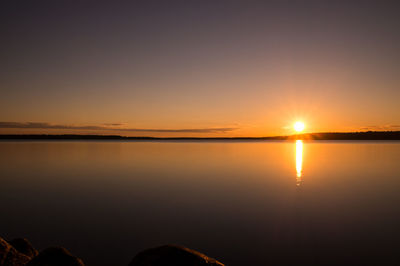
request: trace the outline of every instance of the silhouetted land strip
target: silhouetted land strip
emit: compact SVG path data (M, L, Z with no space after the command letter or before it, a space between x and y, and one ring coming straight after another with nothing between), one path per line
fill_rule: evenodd
M344 133L336 132L311 133L283 136L259 137L236 137L230 138L222 137L208 138L186 137L170 137L166 138L150 137L130 137L115 135L80 135L76 134L56 135L46 135L42 134L28 135L0 135L0 140L123 140L150 141L154 140L163 141L180 141L178 140L187 141L243 141L276 140L294 140L298 139L307 140L400 140L400 131L369 131L367 132L342 132Z

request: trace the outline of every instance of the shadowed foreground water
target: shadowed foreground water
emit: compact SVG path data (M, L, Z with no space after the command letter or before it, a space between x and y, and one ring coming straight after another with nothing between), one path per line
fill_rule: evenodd
M39 249L56 245L64 246L88 265L127 265L134 255L141 250L168 243L180 244L200 251L229 265L400 265L400 233L400 142L179 142L45 141L39 142L0 142L0 164L1 174L0 197L0 235L6 238L26 237Z

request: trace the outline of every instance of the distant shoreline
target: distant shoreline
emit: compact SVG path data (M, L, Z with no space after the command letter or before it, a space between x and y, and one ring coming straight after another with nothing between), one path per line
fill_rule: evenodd
M131 137L116 135L89 135L67 134L54 135L52 134L0 134L0 140L119 140L123 141L125 140L148 141L156 140L157 141L244 141L277 140L357 140L400 140L400 131L369 131L367 132L332 132L312 133L284 136L258 137L178 137Z

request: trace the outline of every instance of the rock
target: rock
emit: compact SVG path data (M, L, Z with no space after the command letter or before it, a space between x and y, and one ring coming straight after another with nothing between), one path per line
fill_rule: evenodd
M145 250L139 253L134 257L129 266L165 266L169 265L178 266L203 266L216 265L221 266L225 265L216 260L205 255L199 252L184 247L173 245L166 245L154 248Z
M28 240L24 238L19 238L9 241L9 242L16 250L25 255L31 258L36 257L34 256L38 255L38 251L34 248Z
M69 251L64 248L60 247L51 247L42 251L27 264L26 266L84 266L84 264L81 259L75 257L68 252Z
M29 261L31 258L19 252L11 245L3 239L0 236L0 266L22 266L26 265Z

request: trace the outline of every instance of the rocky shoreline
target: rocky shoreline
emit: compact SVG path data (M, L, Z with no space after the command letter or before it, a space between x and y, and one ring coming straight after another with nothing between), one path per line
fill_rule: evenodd
M28 240L24 238L20 238L7 241L0 237L0 266L84 266L85 264L81 259L74 256L66 249L62 247L50 247L40 251L36 250ZM180 266L204 266L209 265L223 266L224 264L197 251L185 247L174 245L165 245L158 247L144 250L138 253L130 262L129 266L165 266L169 265Z

